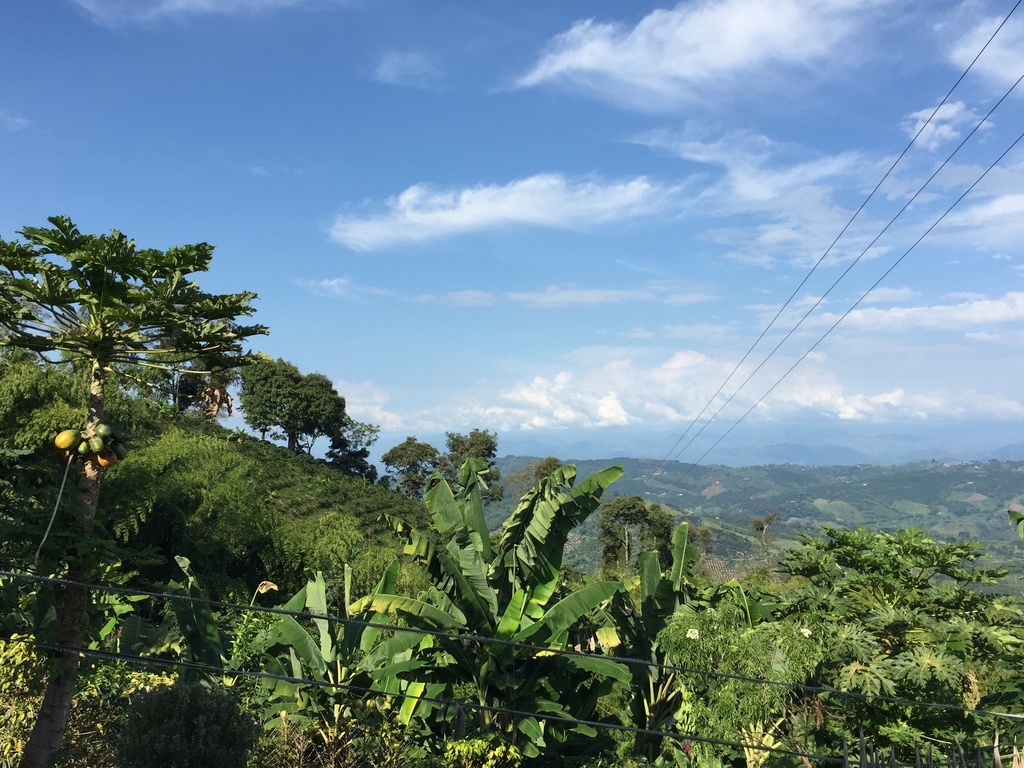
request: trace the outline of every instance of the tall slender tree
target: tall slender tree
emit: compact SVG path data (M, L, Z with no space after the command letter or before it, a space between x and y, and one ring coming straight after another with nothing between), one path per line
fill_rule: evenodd
M174 247L165 251L137 248L135 242L116 230L106 235L85 235L67 217L50 217L51 228L26 227L20 231L23 241L0 241L0 345L31 350L43 357L60 356L81 362L89 374L84 433L89 436L104 419L106 379L125 369L140 365L167 369L216 353L230 365L242 364L248 358L241 345L247 337L267 332L262 325L239 325L238 318L252 315L255 293L213 294L204 292L189 276L208 269L214 247L204 243ZM22 768L49 768L53 763L65 731L77 677L79 650L86 641L84 619L89 603L88 583L97 555L88 553L70 558L64 567L70 584L56 602L56 668L47 685L41 708L23 757ZM71 505L74 525L84 539L92 535L104 470L94 455L81 464L77 504Z

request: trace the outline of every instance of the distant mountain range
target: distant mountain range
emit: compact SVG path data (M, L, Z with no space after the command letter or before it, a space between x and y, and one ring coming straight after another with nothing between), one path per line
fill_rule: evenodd
M861 464L903 464L926 460L948 461L959 460L1024 460L1024 421L1010 421L934 424L927 422L885 425L838 422L803 424L742 424L716 444L727 425L709 427L689 444L698 427L681 440L685 427L675 432L638 432L629 428L609 428L581 431L525 432L498 435L502 453L513 455L568 456L593 458L627 456L661 459L668 457L682 461L738 467L742 466L784 463L818 466Z

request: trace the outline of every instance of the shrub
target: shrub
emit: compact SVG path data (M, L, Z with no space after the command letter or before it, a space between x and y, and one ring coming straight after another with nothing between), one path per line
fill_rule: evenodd
M248 753L257 736L255 723L241 713L236 702L224 691L193 684L179 684L141 692L131 697L125 726L118 743L118 768L245 768Z
M15 635L10 642L0 641L0 738L0 766L13 766L19 762L26 742L31 731L42 694L47 672L45 660L42 654L26 643L24 638Z

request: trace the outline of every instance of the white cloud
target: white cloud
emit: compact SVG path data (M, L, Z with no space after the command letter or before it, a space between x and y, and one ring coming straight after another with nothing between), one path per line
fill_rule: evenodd
M1001 86L1010 86L1016 82L1024 69L1024 22L1017 16L1007 22L992 41L974 66L974 71L979 72ZM948 55L951 61L957 66L964 69L973 61L978 52L989 39L1002 20L1000 16L979 21L952 45Z
M714 297L702 292L681 290L677 284L669 282L655 282L636 288L586 288L572 284L563 286L551 285L542 290L532 291L515 291L502 294L476 289L459 290L441 294L400 295L391 289L360 285L347 277L301 280L297 284L318 295L357 302L373 296L387 296L399 301L441 304L468 308L492 306L502 303L545 309L604 305L631 302L659 302L671 306L709 301Z
M866 303L892 303L905 301L918 295L917 291L909 287L895 288L880 287L872 290L863 301Z
M399 85L417 88L428 89L436 86L441 78L441 71L427 55L416 51L390 51L385 54L375 69L374 76L377 81L391 85Z
M333 239L355 250L371 250L405 242L418 242L445 236L516 224L571 228L650 214L664 210L676 196L676 189L642 177L610 182L592 179L571 180L559 174L541 174L513 181L503 186L487 185L448 191L436 189L426 184L418 184L387 200L385 213L369 216L339 215L330 230Z
M677 339L696 339L706 342L723 342L735 339L737 330L734 324L722 324L699 323L686 325L664 325L663 332L666 337Z
M607 289L588 289L572 286L564 287L550 286L543 291L529 292L512 292L507 295L511 301L536 308L563 308L584 305L588 306L635 301L642 301L650 298L650 292L642 290Z
M686 348L672 352L644 347L589 347L563 357L558 372L518 376L511 386L491 388L476 381L472 389L454 393L450 402L414 417L407 427L418 430L443 424L446 429L480 426L503 433L556 430L569 432L614 427L684 432L703 409L700 426L719 409L737 385L753 371L755 360L743 365L729 387L704 409L737 364L729 352L705 353ZM976 418L1015 418L1024 413L1024 405L1013 383L1013 368L1008 368L1007 387L982 393L976 390L974 361L979 351L973 338L960 345L959 366L949 367L951 344L937 357L931 345L903 351L906 360L885 365L888 375L879 375L876 334L868 333L863 346L846 344L834 348L832 354L817 352L809 356L758 404L748 421L776 422L836 420L874 422ZM699 453L732 426L772 386L793 361L790 357L771 370L764 369L722 411L688 454ZM1014 331L1005 336L976 338L1006 348L1007 360L1016 360L1011 345L1019 344L1024 334Z
M601 23L592 19L581 21L553 39L535 67L516 82L520 88L550 83L566 84L629 107L646 110L669 108L713 93L716 99L727 98L732 85L742 79L745 86L770 81L779 70L819 68L840 51L853 51L850 41L859 28L858 10L875 3L844 0L699 0L652 12L633 26L617 23Z
M85 11L93 21L104 26L118 27L128 24L156 21L160 19L205 14L231 14L254 13L305 6L310 7L319 7L338 4L345 0L72 0Z
M31 121L16 113L8 110L0 109L0 130L12 132L21 129L25 128L31 125Z
M638 288L628 289L582 288L572 284L565 286L549 286L542 291L509 292L505 297L513 302L536 308L563 308L579 306L592 306L640 301L651 302L660 302L673 306L709 301L713 298L704 292L683 290L671 283L655 282Z
M682 159L724 168L731 193L737 198L748 201L766 201L808 186L846 178L863 168L864 160L857 153L847 152L808 159L792 159L807 152L799 148L780 144L766 136L743 130L731 131L715 139L706 139L690 126L681 133L654 131L638 136L633 140L638 144L665 151Z
M449 293L441 302L455 306L464 307L473 307L492 306L496 301L494 295L488 292L479 290L464 290Z
M622 332L619 335L626 338L643 339L653 338L655 334L650 330L641 326L637 326L628 331Z
M334 384L336 390L346 399L346 413L355 420L375 424L385 431L401 430L404 420L397 414L384 408L390 398L388 392L372 381L355 382L344 380L338 380Z
M371 296L388 296L393 294L392 290L358 285L351 278L345 277L335 278L307 281L298 281L298 284L318 295L355 302L359 302Z
M990 243L997 243L1009 240L1016 243L1024 233L1024 193L1012 193L997 196L985 202L959 209L943 220L943 229L965 230L982 234L985 240Z
M833 201L833 194L877 181L875 164L854 151L825 155L794 145L777 142L766 136L743 130L730 131L715 138L690 124L682 132L653 131L635 137L633 141L693 163L722 168L721 178L713 179L698 193L690 195L687 209L721 219L740 214L754 217L743 226L708 227L703 235L712 242L729 247L724 256L739 263L768 267L781 260L801 266L813 265L848 222L852 213ZM867 223L859 221L829 255L826 264L852 259L864 249Z
M967 109L962 101L942 104L938 109L928 108L910 114L902 126L905 133L930 151L936 151L943 143L960 138L962 128L970 128L981 118L974 110ZM981 127L990 128L991 124L987 122Z
M902 331L914 329L962 330L971 326L1024 321L1024 292L1009 292L1000 298L967 301L955 304L930 306L856 309L842 321L842 328L876 331ZM814 325L830 326L840 316L830 313L813 318Z

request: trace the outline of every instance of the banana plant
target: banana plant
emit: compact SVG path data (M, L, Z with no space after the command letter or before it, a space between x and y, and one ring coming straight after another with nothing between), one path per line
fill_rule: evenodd
M571 627L623 589L619 582L595 582L570 592L561 590L562 558L568 534L598 507L602 492L623 473L620 467L609 467L577 483L575 467L560 468L525 494L505 524L497 543L492 546L481 504L487 462L472 459L462 466L455 492L438 472L431 479L424 499L433 525L432 536L392 521L407 542L405 550L425 572L431 586L415 598L380 591L357 602L352 610L395 613L412 627L444 632L415 650L421 665L408 658L404 669L391 669L409 681L408 692L422 691L420 700L409 699L401 715L408 721L416 717L439 728L452 719L465 720L459 707L438 705L437 698L450 700L468 685L475 695L470 707L477 712L476 726L484 735L495 735L519 746L527 757L554 750L569 740L598 747L597 731L587 726L567 727L550 718L588 719L595 713L599 697L630 678L626 667L597 656L552 654L568 645ZM481 639L462 639L469 634ZM512 710L515 716L497 710Z
M635 606L629 593L623 592L615 595L607 611L609 622L598 632L603 648L622 656L651 662L649 664L629 664L631 693L629 711L622 713L623 724L637 727L644 731L672 730L677 724L685 726L688 711L686 689L676 678L676 672L665 670L666 656L657 639L672 616L683 607L699 602L702 594L695 577L695 571L700 555L689 539L689 525L682 522L672 534L672 567L666 575L662 573L657 552L643 552L638 555L636 585L639 589L639 606ZM640 732L634 742L633 755L654 762L662 755L663 738Z
M222 635L187 558L175 558L186 577L185 583L170 582L170 593L193 599L171 601L184 642L183 653L208 667L212 676L220 673L228 686L236 680L235 672L264 672L274 676L266 678L254 695L263 708L267 727L279 726L285 719L296 724L318 719L328 725L336 724L352 702L375 691L402 695L407 684L394 673L405 662L404 670L422 663L413 660L411 650L426 638L422 632L401 632L380 641L380 626L388 617L374 612L348 613L341 622L329 617L325 580L321 572L309 575L307 584L279 608L288 611L308 614L308 618L289 615L248 615L238 623L233 639ZM397 560L389 565L374 592L393 592L400 568ZM351 603L351 568L345 565L345 606Z
M422 632L399 632L382 639L380 627L388 617L373 611L349 612L338 621L327 617L328 606L324 576L318 572L281 608L297 612L308 612L310 619L301 621L290 615L278 616L273 623L254 634L239 651L250 658L262 659L262 670L275 675L263 685L268 725L275 725L285 718L295 723L319 717L327 725L336 725L354 701L376 692L399 695L404 700L408 683L396 675L399 669L406 672L423 664L411 652L427 638ZM381 592L393 592L398 578L399 563L396 559L387 569L370 597ZM351 567L345 566L345 606L351 603ZM291 682L280 678L314 680L315 684Z

